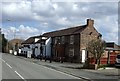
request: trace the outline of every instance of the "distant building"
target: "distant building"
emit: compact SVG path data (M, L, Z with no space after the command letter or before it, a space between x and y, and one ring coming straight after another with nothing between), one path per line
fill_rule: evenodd
M3 33L2 35L1 29L0 27L0 52L6 52L7 40L4 35Z
M22 47L21 43L24 41L21 39L13 39L9 41L8 44L8 51L12 50L12 52L16 51L20 50L18 49Z

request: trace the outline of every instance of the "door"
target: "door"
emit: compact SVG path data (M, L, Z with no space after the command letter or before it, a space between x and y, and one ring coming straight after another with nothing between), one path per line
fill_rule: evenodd
M84 50L82 50L82 63L85 63L86 53L86 51Z

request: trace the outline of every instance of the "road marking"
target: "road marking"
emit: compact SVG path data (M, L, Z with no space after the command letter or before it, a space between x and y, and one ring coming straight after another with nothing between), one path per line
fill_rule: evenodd
M49 68L45 66L43 66L43 67L54 71L68 76L78 79L83 79L78 77L77 77L63 72L56 70L55 70L51 68Z
M2 60L4 63L7 62L2 59Z
M16 70L15 72L19 77L25 81L26 81Z
M7 62L6 65L12 69L12 68Z
M4 63L5 61L4 60L0 58Z

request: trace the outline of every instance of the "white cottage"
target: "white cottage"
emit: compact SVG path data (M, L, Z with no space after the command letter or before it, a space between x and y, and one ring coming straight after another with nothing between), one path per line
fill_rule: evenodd
M35 56L39 58L40 54L41 55L45 58L45 57L49 57L51 53L50 44L51 44L50 39L46 38L48 37L43 37L41 36L39 40L35 43Z
M51 53L51 38L49 38L41 36L33 36L35 37L31 37L27 39L27 40L22 43L23 47L24 48L21 48L22 53L20 53L24 56L32 58L30 57L32 56L34 58L39 58L40 54L41 55L44 57L47 56L45 57L50 57ZM42 47L42 51L41 49Z
M23 48L22 46L21 51L21 55L24 56L31 58L32 54L34 55L35 49L34 51L35 45L34 46L35 41L35 37L31 37L29 38L22 43Z

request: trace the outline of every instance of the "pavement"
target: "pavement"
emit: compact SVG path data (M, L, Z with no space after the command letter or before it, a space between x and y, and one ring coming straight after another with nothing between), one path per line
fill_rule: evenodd
M77 77L82 78L86 80L92 81L90 80L95 80L99 81L97 80L101 81L105 80L106 81L106 80L113 81L118 80L120 77L119 69L120 71L120 69L113 67L108 67L105 69L101 69L103 68L96 70L84 69L80 69L83 65L84 64L72 63L63 62L65 63L55 62L49 63L49 61L46 61L46 63L43 59L42 61L35 59L20 57L18 55L18 57L27 61L29 61L43 66L54 69L55 70L63 72Z

